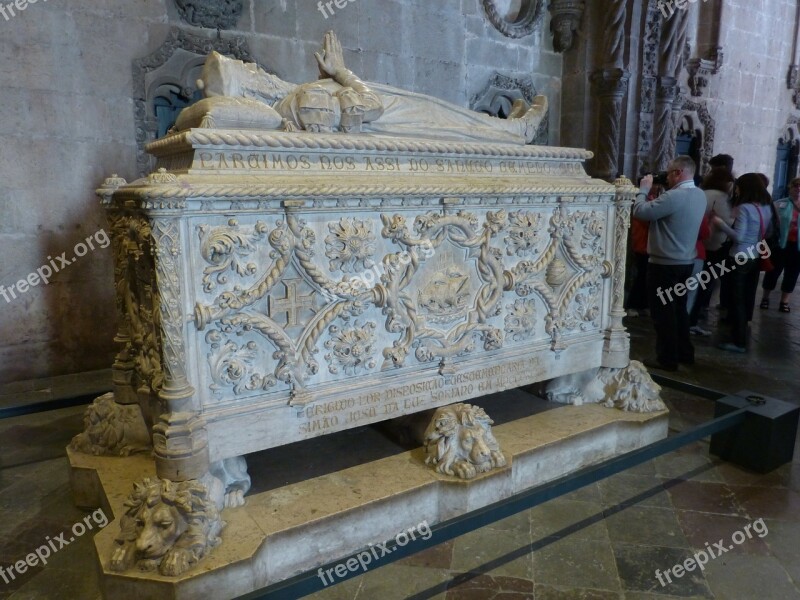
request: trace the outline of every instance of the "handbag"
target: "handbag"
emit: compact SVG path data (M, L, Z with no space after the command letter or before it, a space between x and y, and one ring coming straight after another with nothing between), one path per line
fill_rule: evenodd
M774 265L771 260L771 249L769 255L764 247L768 245L765 239L765 228L762 215L760 208L756 207L759 216L760 224L761 248L759 248L759 253L760 257L759 264L759 270L762 272L768 272L774 270Z

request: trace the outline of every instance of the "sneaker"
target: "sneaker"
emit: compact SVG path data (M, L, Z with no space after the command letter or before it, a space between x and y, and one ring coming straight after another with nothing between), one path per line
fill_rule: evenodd
M712 332L703 328L698 325L690 327L689 331L694 335L705 337L711 336Z
M740 353L742 354L747 352L747 348L738 346L732 343L723 343L718 346L719 349L730 352L736 353Z

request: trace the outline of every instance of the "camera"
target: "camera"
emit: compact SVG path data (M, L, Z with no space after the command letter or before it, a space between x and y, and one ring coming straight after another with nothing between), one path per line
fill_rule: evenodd
M660 185L668 188L667 171L662 171L657 173L653 174L653 185Z

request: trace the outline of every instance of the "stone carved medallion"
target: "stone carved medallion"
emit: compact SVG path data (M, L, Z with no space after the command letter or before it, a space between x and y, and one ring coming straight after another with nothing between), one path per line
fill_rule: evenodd
M535 330L536 318L536 310L534 301L530 299L518 299L507 306L507 314L505 318L505 332L515 341L522 341L531 338Z
M357 319L350 327L341 328L332 324L329 329L331 338L325 342L325 347L332 351L324 356L329 364L329 371L334 374L338 374L340 369L347 375L356 375L365 370L374 369L377 363L374 357L374 348L376 341L375 331L377 326L374 322L368 321L362 325Z
M375 236L369 223L365 221L356 219L343 217L337 222L328 223L330 234L325 238L326 248L326 255L330 260L330 269L333 273L338 270L348 273L366 270L374 266L373 256L375 251Z
M482 0L482 4L487 17L494 27L504 35L511 38L521 38L531 34L535 29L543 16L545 4L544 0Z
M489 244L506 223L507 215L503 210L495 212L489 211L481 228L477 215L464 211L451 216L433 212L417 216L414 223L415 235L409 231L404 216L381 214L384 227L381 235L406 248L406 253L415 257L409 262L400 260L400 253L388 256L383 260L388 269L382 280L387 292L385 311L388 331L401 334L392 347L384 350L385 363L382 368L402 367L411 348L415 348L415 356L421 363L440 359L442 365L448 358L473 352L478 338L486 351L502 347L503 341L502 332L487 321L498 312L504 284L504 273L500 251ZM412 282L416 282L420 290L416 302L402 290ZM434 249L432 258L419 258L413 250L421 245Z
M213 29L230 29L235 27L238 20L242 13L243 5L242 0L174 0L182 18L191 25Z

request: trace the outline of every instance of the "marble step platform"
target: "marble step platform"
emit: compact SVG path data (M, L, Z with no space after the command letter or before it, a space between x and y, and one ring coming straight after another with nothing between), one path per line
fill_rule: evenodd
M440 475L424 465L424 451L419 448L248 496L245 507L223 510L222 517L227 524L223 540L198 567L177 578L166 577L154 572L113 573L108 567L119 525L123 502L130 492L130 482L156 476L150 456L98 457L68 451L75 502L81 507L101 507L115 519L94 537L104 597L117 600L188 600L202 597L233 598L384 541L423 522L432 525L547 482L578 469L639 448L666 437L669 413L631 413L595 405L559 407L492 427L507 459L507 466L466 481Z

